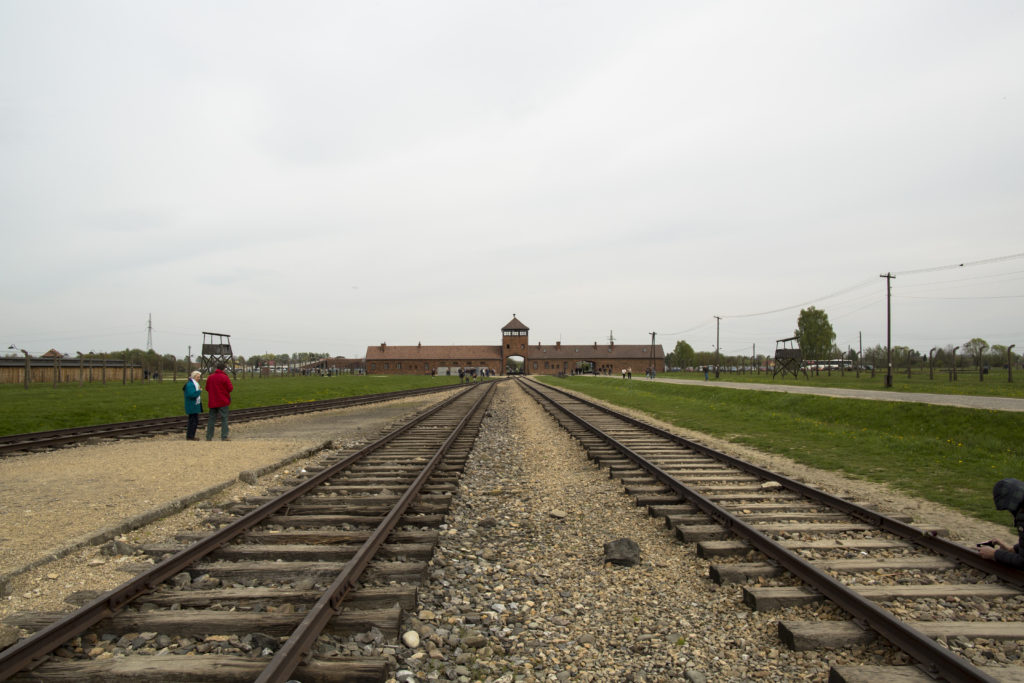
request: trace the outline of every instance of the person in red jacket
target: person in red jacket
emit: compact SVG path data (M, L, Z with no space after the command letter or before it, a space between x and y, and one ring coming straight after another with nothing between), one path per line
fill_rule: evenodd
M209 414L207 423L206 440L210 442L213 438L217 416L219 415L221 420L221 440L228 440L228 417L230 401L230 394L234 388L230 378L224 371L225 367L224 363L217 363L215 372L208 377L205 388L208 393L208 400Z

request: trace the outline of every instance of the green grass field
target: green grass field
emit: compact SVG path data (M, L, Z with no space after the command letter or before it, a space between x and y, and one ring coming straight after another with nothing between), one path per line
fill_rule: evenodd
M76 384L53 385L33 384L26 390L22 385L0 385L0 435L45 431L80 426L184 415L183 377L175 381L170 380L128 383L86 384L80 387ZM234 381L235 389L232 394L232 407L238 409L395 391L399 390L458 383L458 377L340 375L332 377L307 376L264 378L239 378Z
M1005 477L1024 478L1024 414L908 403L846 399L653 382L571 377L544 379L549 383L578 391L606 401L641 410L660 420L792 458L798 462L823 469L840 471L857 478L888 483L910 494L950 506L977 517L1002 524L1010 524L1010 515L994 510L991 495L993 482Z
M956 381L951 381L948 370L935 369L934 378L930 380L928 370L915 368L909 378L904 371L894 373L892 389L885 389L885 371L876 370L873 378L870 371L861 371L859 377L853 372L841 373L834 371L829 375L825 370L805 377L802 373L795 379L792 374L773 376L769 373L740 373L722 372L717 380L710 373L709 382L737 382L879 390L905 392L1014 397L1024 399L1024 371L1017 369L1013 375L1013 382L1009 382L1008 370L994 367L980 379L976 368L958 370ZM703 372L674 372L658 374L659 377L704 381Z

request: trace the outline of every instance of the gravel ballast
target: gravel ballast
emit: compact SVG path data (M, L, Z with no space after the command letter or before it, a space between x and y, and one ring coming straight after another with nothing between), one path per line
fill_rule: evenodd
M510 386L499 394L478 440L431 567L429 583L421 592L421 610L405 625L416 648L400 648L394 681L434 680L491 681L660 681L689 680L824 680L831 663L848 661L897 662L901 656L884 646L841 653L791 652L779 644L776 624L782 613L754 613L742 604L739 586L717 586L708 579L707 563L623 494L621 486L589 461L576 442L520 390ZM640 546L641 560L635 567L604 562L604 543L629 538ZM784 612L788 618L812 618L835 610L827 605Z

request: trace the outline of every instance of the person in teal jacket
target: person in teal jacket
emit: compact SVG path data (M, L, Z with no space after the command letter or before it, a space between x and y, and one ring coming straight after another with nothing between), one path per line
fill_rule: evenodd
M185 410L188 420L186 434L186 440L198 440L196 436L199 415L203 412L201 387L199 381L202 374L198 371L192 371L190 378L183 387Z

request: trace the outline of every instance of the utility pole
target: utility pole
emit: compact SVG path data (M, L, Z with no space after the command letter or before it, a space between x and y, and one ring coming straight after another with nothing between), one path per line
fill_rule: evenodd
M891 388L893 384L891 333L891 281L895 277L890 273L879 275L887 280L887 373L885 383L885 388Z
M862 340L862 331L858 331L859 340L858 361L856 365L856 376L859 380L859 376L860 366L864 363L863 359Z
M609 337L609 344L610 346L614 346L614 335L612 330L610 330Z
M650 363L650 378L653 380L655 376L655 346L654 348L656 332L651 332L651 349L650 354L651 358Z
M152 317L150 312L148 319L147 330L147 351L152 351L153 348L152 343Z
M720 342L720 316L714 316L716 320L716 336L715 359L715 375L716 379L720 377L719 368Z
M1012 349L1016 346L1013 344L1008 347L1007 352L1008 381L1010 383L1012 383Z

